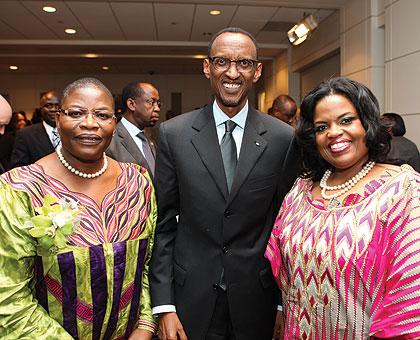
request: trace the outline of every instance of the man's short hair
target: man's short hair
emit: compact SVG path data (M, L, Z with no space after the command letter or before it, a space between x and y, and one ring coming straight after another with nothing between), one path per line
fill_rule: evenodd
M395 136L404 136L406 132L406 129L405 124L403 119L399 114L395 113L383 113L382 118L389 126L391 130L392 135Z
M216 38L225 33L239 33L248 36L252 41L255 47L256 51L256 57L258 60L258 44L255 38L248 32L240 28L234 27L228 27L219 31L215 34L212 37L209 43L208 48L208 55L210 58L213 44L216 39Z
M274 99L272 106L273 110L278 110L282 112L288 111L289 109L290 108L290 112L286 113L292 116L296 114L297 110L297 105L294 99L291 97L287 95L280 95ZM290 104L290 107L288 105L286 104Z
M127 84L124 88L122 94L122 112L124 113L127 109L127 100L130 98L135 99L142 96L144 92L142 88L141 83L137 81Z

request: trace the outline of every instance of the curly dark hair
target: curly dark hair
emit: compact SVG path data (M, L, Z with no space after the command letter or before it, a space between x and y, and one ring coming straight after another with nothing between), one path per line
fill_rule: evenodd
M315 140L315 136L314 117L315 109L320 100L330 95L341 95L347 98L354 106L359 116L361 122L366 132L365 141L367 147L369 151L369 160L377 162L386 162L386 156L390 148L390 141L391 137L384 122L380 118L380 113L378 101L372 92L364 85L356 81L343 77L336 77L323 82L307 94L303 100L301 106L301 117L296 132L297 137L302 153L302 165L303 173L302 177L306 178L310 178L316 181L320 180L324 172L332 166L322 158L319 154Z

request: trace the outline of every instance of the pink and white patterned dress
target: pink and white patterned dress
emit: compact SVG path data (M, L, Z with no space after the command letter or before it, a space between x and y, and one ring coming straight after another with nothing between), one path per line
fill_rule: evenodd
M283 294L283 301L286 318L284 339L367 339L371 337L401 339L411 339L420 338L420 175L408 165L397 168L388 168L381 177L368 183L365 187L364 197L353 194L348 196L341 207L328 210L323 203L311 198L312 180L299 178L285 198L275 223L265 255L271 263L273 273Z

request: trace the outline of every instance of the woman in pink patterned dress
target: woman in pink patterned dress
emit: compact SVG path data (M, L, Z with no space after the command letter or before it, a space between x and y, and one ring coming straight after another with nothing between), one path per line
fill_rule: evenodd
M266 253L283 297L283 308L285 319L284 339L416 339L420 338L420 216L419 190L420 176L409 165L397 166L381 163L389 149L389 136L380 120L378 102L370 90L358 82L343 78L334 78L321 84L306 96L301 106L301 120L297 129L297 135L302 149L304 174L297 181L284 200L271 235Z

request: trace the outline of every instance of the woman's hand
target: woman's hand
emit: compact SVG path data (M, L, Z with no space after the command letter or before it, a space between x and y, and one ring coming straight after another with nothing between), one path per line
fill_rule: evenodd
M279 339L283 339L284 335L284 331L285 317L284 313L280 311L277 311L276 319L273 334L273 339L275 340Z
M142 329L135 329L131 334L128 339L131 340L151 340L152 338L152 333L149 331Z

